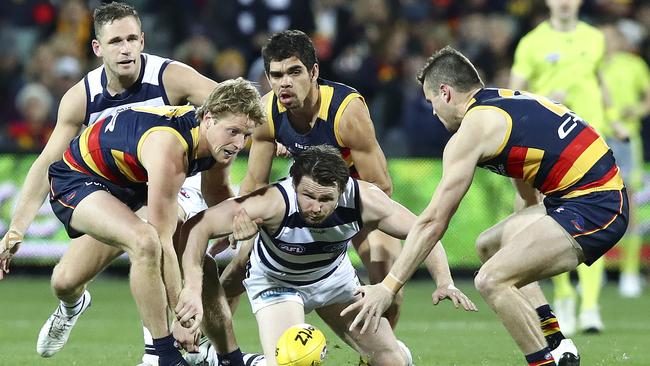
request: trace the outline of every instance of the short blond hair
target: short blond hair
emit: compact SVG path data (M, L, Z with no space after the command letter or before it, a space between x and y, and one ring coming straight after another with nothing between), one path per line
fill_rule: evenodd
M203 119L204 115L209 112L217 119L224 113L228 113L244 115L253 120L256 125L260 125L264 122L265 116L263 108L261 104L261 98L259 92L250 82L240 77L239 78L223 81L213 90L202 106L197 109L196 115L199 121Z

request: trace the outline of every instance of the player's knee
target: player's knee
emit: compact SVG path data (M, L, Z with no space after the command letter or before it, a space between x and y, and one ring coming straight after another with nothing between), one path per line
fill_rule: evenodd
M146 262L153 262L160 263L162 250L160 240L157 232L153 226L144 223L138 228L134 238L134 244L129 251L129 256L131 261Z
M474 280L475 287L484 298L489 296L493 294L498 287L500 283L494 273L488 270L483 267L479 271Z
M54 269L52 274L51 281L51 286L54 292L58 297L70 295L80 291L84 284L81 279L77 276L75 271L68 268L64 268L62 265L58 264Z
M498 243L495 242L494 237L489 230L481 233L476 240L475 246L476 246L477 253L482 263L484 263L497 251L498 247Z

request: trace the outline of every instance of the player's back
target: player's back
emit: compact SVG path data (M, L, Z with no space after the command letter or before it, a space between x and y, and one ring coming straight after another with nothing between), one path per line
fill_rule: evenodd
M595 191L623 189L623 185L613 155L603 139L589 124L563 105L555 103L544 97L506 89L482 89L476 95L467 112L482 109L496 109L505 115L508 125L508 130L504 141L499 151L493 157L479 163L480 166L500 174L526 181L546 195L569 197L582 195Z
M344 84L330 81L323 79L318 79L318 84L320 96L320 107L316 121L310 131L303 133L296 131L288 117L287 109L280 103L276 95L270 92L266 108L270 131L275 140L283 144L293 156L313 146L320 145L327 145L337 147L350 167L353 176L357 176L350 154L349 148L344 145L338 130L341 117L345 109L352 100L357 98L364 99L355 89Z
M126 186L144 184L147 180L146 170L140 160L140 150L143 143L150 133L157 131L167 131L175 135L184 147L190 160L188 168L188 176L205 169L212 163L212 159L196 159L195 154L198 141L199 123L195 117L194 108L190 106L164 106L162 107L138 107L126 110L98 121L90 126L79 136L72 141L69 148L65 151L63 160L70 168L86 174L98 176L117 184Z

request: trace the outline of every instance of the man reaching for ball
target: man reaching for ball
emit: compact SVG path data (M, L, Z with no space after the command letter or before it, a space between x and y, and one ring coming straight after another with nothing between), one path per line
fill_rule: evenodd
M202 290L204 303L210 303L210 297L220 294L204 290L219 279L203 273L201 267L209 238L224 237L234 231L244 231L259 222L259 233L256 237L245 284L251 305L257 319L261 342L268 365L276 365L275 356L276 343L284 330L295 324L304 323L305 313L315 310L322 319L354 349L368 358L373 365L409 365L413 363L407 347L397 341L386 318L381 317L379 329L376 333L362 335L358 329L349 330L356 313L341 317L339 312L358 298L356 290L360 283L347 255L347 249L351 239L356 235L366 236L369 231L378 229L394 237L404 238L414 223L415 215L389 197L374 185L351 178L346 164L336 148L320 145L308 149L296 157L290 172L290 178L262 188L248 195L230 199L198 214L182 226L181 241L187 244L182 260L185 284L176 309L179 321L194 330L200 326L209 337L214 326L214 316L208 308L203 319ZM440 244L433 252L436 259L435 274L437 289L432 296L434 305L444 298L450 298L456 306L462 305L465 310L476 310L475 305L460 291L454 287L444 250Z

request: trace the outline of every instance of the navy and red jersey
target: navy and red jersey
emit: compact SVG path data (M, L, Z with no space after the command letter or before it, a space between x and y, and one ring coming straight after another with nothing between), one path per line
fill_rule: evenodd
M135 107L98 121L83 131L81 135L73 140L63 156L63 160L71 169L85 174L102 178L121 186L128 187L143 185L147 183L147 172L140 160L140 151L142 144L149 134L155 131L168 131L175 135L187 153L189 161L187 175L191 176L200 171L209 169L215 162L211 157L201 158L196 157L199 132L199 122L195 117L194 107L189 106L162 106L158 107Z
M276 141L284 145L292 155L296 155L312 146L321 145L328 145L338 148L349 167L351 175L355 178L359 177L351 157L350 149L345 146L339 134L339 124L344 110L353 99L360 98L363 102L363 97L353 88L343 84L318 78L318 83L320 95L320 109L314 126L309 132L302 134L296 131L289 120L286 108L279 102L278 97L271 92L266 107L267 119L271 135Z
M467 113L482 109L495 110L503 114L507 121L508 127L504 141L494 156L482 161L477 165L502 175L524 180L547 196L567 198L582 196L592 192L624 189L624 185L613 155L603 138L585 121L567 108L546 98L529 93L505 89L486 88L479 91L470 102Z

